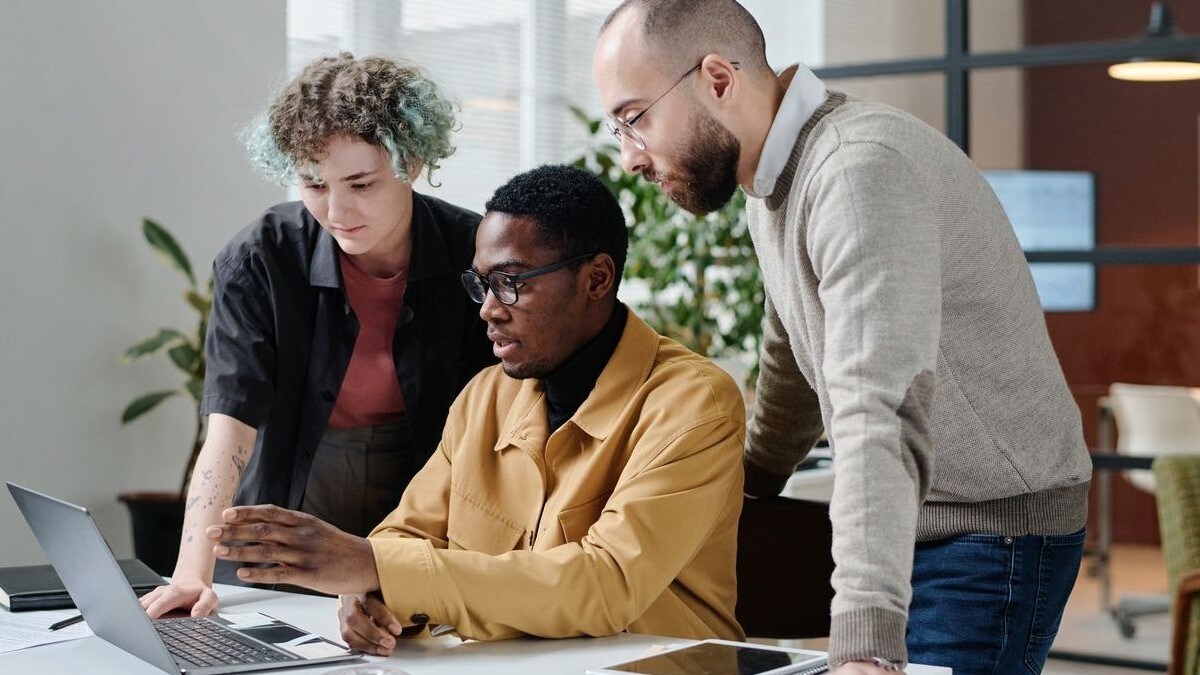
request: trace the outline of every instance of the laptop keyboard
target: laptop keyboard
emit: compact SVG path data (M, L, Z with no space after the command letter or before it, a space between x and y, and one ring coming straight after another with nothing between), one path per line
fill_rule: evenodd
M153 623L169 652L176 660L200 666L211 666L290 661L296 658L243 637L235 632L208 620L191 618L183 619L160 620Z

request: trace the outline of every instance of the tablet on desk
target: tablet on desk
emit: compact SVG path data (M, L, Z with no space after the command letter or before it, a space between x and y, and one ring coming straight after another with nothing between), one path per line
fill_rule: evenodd
M703 642L605 667L587 670L587 675L813 675L827 671L827 657L819 652L720 640L708 640Z

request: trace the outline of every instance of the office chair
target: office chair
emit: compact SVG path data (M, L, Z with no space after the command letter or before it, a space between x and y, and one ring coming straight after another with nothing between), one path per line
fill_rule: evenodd
M737 562L738 595L736 617L748 636L778 639L797 639L827 637L830 632L830 609L833 593L830 581L834 565L832 555L832 531L827 503L775 497L763 499L745 499L739 523Z
M1200 453L1200 405L1196 402L1197 391L1189 388L1113 383L1106 401L1117 430L1116 453L1120 455L1148 457ZM1123 636L1132 638L1136 629L1134 621L1137 617L1168 612L1171 605L1168 597L1124 598L1109 608L1110 578L1108 559L1108 536L1102 538L1102 590L1106 609L1110 608ZM1149 470L1127 470L1122 473L1135 487L1152 494L1156 492L1155 475ZM1104 520L1104 532L1110 532L1112 515L1111 495L1104 489L1101 516Z
M1153 470L1157 486L1157 503L1164 556L1167 567L1169 586L1173 595L1171 653L1168 670L1169 675L1195 674L1200 671L1200 571L1200 455L1163 456L1154 461Z

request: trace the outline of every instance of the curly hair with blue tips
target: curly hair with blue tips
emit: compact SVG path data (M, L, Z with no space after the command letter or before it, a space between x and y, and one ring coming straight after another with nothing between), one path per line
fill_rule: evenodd
M436 84L421 70L410 64L383 57L356 58L345 52L313 61L281 89L267 109L248 124L241 135L253 164L269 179L285 186L299 181L297 166L318 163L324 156L331 137L343 135L359 138L388 151L395 176L408 182L412 169L423 165L432 184L432 173L455 149L449 137L456 128L455 106L441 95Z

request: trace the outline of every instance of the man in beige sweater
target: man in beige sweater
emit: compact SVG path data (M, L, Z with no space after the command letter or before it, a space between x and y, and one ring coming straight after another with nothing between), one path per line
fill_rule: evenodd
M768 302L757 403L747 434L747 494L775 495L823 430L831 438L836 474L831 510L835 559L830 660L838 675L902 670L907 660L953 667L955 674L1040 672L1076 575L1082 550L1090 469L1077 410L1052 349L1028 268L1000 203L966 156L944 136L901 111L829 90L801 64L776 74L767 65L762 31L745 9L731 0L627 0L608 17L595 50L594 73L627 171L641 174L694 214L723 207L739 185L747 192L750 229L762 267ZM820 583L811 579L778 579L771 583Z

